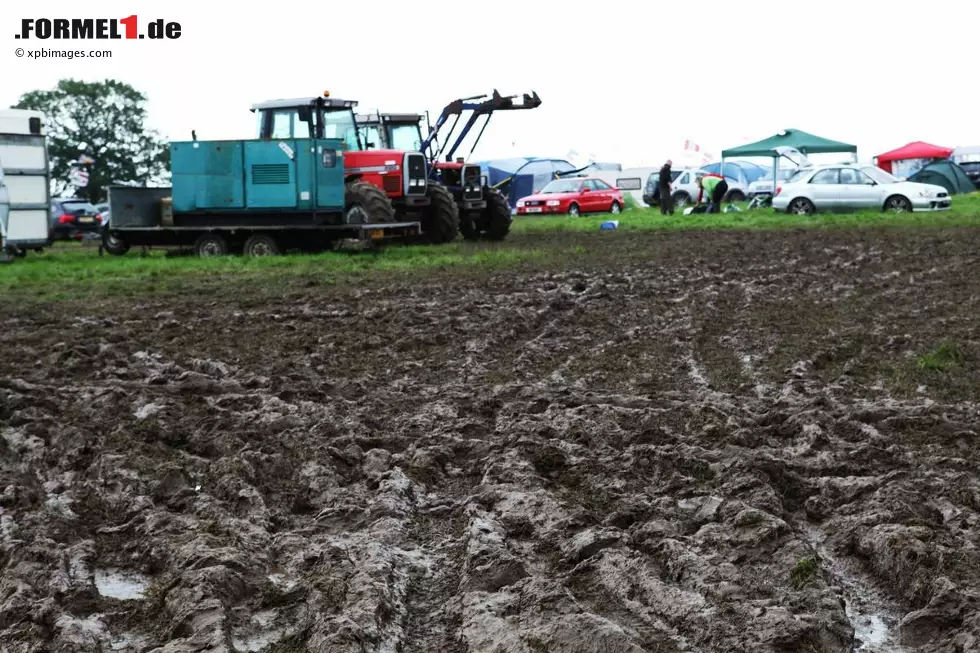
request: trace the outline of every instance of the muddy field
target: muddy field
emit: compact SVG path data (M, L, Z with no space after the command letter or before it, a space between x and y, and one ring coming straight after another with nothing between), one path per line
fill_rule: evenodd
M0 652L496 653L785 652L963 652L980 650L980 420L978 232L909 232L835 232L567 235L551 237L588 248L565 264L495 272L434 270L425 275L323 284L314 279L272 289L204 279L181 296L3 306L0 384Z

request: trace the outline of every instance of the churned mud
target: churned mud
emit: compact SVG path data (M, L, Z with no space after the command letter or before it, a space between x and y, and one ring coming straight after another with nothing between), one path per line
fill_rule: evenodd
M4 306L0 324L0 650L7 652L549 653L732 652L963 652L980 650L980 442L977 404L980 301L977 234L908 232L834 232L554 235L585 247L582 257L550 270L532 266L494 273L462 270L283 288L193 285L181 296Z

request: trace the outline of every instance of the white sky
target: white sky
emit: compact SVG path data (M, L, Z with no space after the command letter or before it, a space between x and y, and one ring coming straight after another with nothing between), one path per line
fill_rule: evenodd
M0 38L7 44L0 67L0 106L10 106L27 90L53 87L59 78L122 79L148 94L151 125L173 140L188 140L193 128L201 139L251 138L254 134L253 101L314 95L328 89L334 97L360 100L359 110L438 112L450 99L498 90L507 95L536 89L544 102L537 110L495 114L473 158L477 159L527 155L563 157L571 150L628 165L659 165L668 155L677 159L688 137L717 157L721 150L792 127L857 145L862 161L916 139L950 147L980 144L976 37L980 8L978 0L934 0L924 3L878 0L746 0L742 2L639 0L572 3L553 0L484 0L485 13L474 2L312 2L234 3L218 0L122 1L6 0L0 16ZM119 18L138 13L141 26L156 18L180 22L184 31L177 41L99 41L15 40L22 18ZM32 59L15 57L14 48L112 49L112 59Z

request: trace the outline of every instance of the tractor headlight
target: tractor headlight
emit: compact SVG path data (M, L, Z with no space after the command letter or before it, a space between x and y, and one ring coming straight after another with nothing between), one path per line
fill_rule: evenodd
M556 200L550 200L546 202L547 206L558 206L560 205L560 201Z

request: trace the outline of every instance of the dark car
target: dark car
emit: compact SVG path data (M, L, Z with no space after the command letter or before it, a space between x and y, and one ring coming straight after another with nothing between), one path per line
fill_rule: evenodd
M659 171L649 174L642 197L644 203L650 206L659 206ZM671 169L671 184L682 174L683 170L677 170Z
M102 220L96 207L84 199L74 198L54 199L51 204L51 224L52 240L80 240L87 237L94 238L99 236L102 228Z

